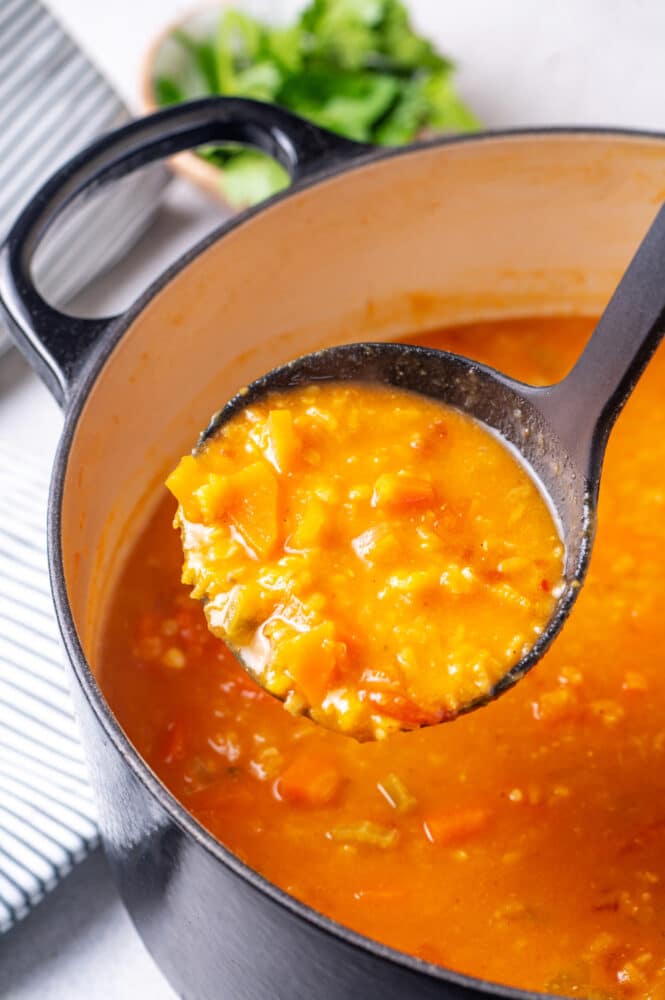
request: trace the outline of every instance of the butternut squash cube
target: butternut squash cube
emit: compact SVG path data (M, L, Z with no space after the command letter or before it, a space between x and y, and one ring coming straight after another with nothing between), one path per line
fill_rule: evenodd
M199 520L206 524L213 524L217 519L221 518L228 509L232 500L232 490L229 477L218 473L211 473L208 477L206 482L195 491L194 498L198 502L200 513Z
M435 498L432 483L423 478L412 475L399 473L385 473L378 477L375 483L371 504L374 508L387 507L400 508L418 504L431 504Z
M297 516L297 524L289 539L290 545L297 549L308 549L320 546L325 540L330 513L329 509L325 503L313 497Z
M283 474L291 469L297 457L300 444L299 437L295 429L292 415L290 411L282 409L274 409L269 412L267 419L267 442L266 455L278 473Z
M204 475L199 462L193 455L187 455L182 458L174 470L167 479L165 484L181 506L184 515L187 520L198 521L201 516L200 505L195 494L201 483Z
M298 632L289 639L281 642L275 653L273 663L277 670L286 669L298 688L305 696L310 705L319 705L329 689L332 676L340 658L346 652L343 644L335 641L334 628L329 621L304 632Z
M249 546L262 559L270 555L278 540L278 485L273 471L266 462L259 461L228 477L231 501L228 512L233 523Z

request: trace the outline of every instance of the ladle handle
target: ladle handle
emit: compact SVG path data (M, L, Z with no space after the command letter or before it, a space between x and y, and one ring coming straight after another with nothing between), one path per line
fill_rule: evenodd
M61 404L66 406L78 376L118 317L88 319L69 316L45 302L32 278L32 264L36 250L48 229L71 202L148 164L187 149L210 144L239 144L260 150L274 157L288 172L294 183L366 155L371 147L335 135L279 107L248 99L213 97L174 106L128 124L101 137L65 164L38 190L19 215L0 251L0 312L16 344Z
M561 382L544 390L539 404L573 456L584 457L583 451L595 453L600 461L611 428L665 333L665 204L660 209L617 287L584 351L571 371Z

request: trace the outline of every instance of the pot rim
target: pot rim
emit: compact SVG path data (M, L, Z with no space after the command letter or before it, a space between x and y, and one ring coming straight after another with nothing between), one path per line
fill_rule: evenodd
M83 651L76 628L65 581L62 545L62 505L69 458L78 423L94 384L123 335L154 297L209 247L268 208L296 194L345 173L361 169L392 158L417 155L438 147L538 139L568 138L581 140L606 137L621 140L665 142L665 134L656 131L621 127L555 126L518 128L439 137L398 148L386 148L325 168L217 227L161 273L123 314L115 319L105 331L84 366L71 394L51 476L47 520L49 575L58 625L67 657L77 681L102 730L126 765L181 831L260 894L265 895L297 919L337 939L342 944L362 950L420 976L465 989L512 1000L542 1000L550 994L517 988L436 965L363 935L294 898L244 862L196 820L158 778L129 739L115 717Z

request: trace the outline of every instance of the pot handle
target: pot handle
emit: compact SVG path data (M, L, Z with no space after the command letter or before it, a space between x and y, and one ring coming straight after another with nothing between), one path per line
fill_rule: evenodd
M130 123L98 139L60 168L34 195L18 217L0 251L0 309L16 344L62 406L66 406L81 370L105 332L119 317L88 319L72 317L52 307L41 297L33 282L31 269L35 251L49 227L69 204L84 192L91 193L104 184L122 177L154 161L201 145L234 143L256 148L274 157L286 169L294 182L369 152L372 147L345 139L318 127L281 108L248 99L213 97L171 107Z

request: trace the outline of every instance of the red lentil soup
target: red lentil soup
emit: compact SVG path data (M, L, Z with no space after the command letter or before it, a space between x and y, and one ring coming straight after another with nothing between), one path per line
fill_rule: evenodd
M300 900L370 937L455 970L527 989L601 997L665 997L665 618L661 607L665 593L665 355L661 348L620 418L609 446L600 499L599 528L588 580L568 626L538 667L501 700L451 724L392 736L387 742L361 744L290 714L251 680L207 628L202 608L179 581L182 553L172 523L176 503L167 495L134 547L115 592L99 662L100 682L116 715L140 753L183 805L239 857ZM526 381L544 384L561 378L581 351L594 323L579 317L479 323L417 338L419 342L469 355Z
M192 585L192 597L204 598L208 628L238 652L251 675L295 714L305 714L321 725L361 738L381 738L397 731L448 720L489 692L529 650L549 620L562 586L563 547L556 525L535 481L500 438L469 416L425 396L392 387L359 382L330 382L274 393L237 413L201 450L182 459L166 483L179 502L176 523L181 532L184 557L182 581Z

